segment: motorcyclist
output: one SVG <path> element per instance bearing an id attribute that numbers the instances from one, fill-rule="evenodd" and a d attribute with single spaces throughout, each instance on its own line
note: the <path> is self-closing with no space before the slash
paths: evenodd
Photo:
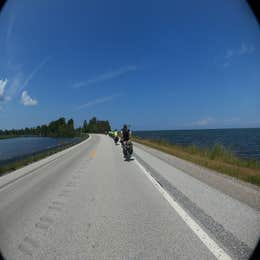
<path id="1" fill-rule="evenodd" d="M 121 141 L 123 148 L 123 152 L 126 157 L 127 152 L 126 149 L 126 144 L 128 144 L 128 146 L 130 149 L 130 154 L 132 154 L 132 143 L 130 142 L 131 136 L 131 132 L 128 128 L 126 124 L 125 124 L 122 129 L 121 134 Z"/>
<path id="2" fill-rule="evenodd" d="M 128 128 L 126 124 L 125 124 L 122 129 L 121 133 L 122 137 L 122 141 L 124 142 L 125 141 L 129 141 L 131 136 L 131 132 Z"/>
<path id="3" fill-rule="evenodd" d="M 117 145 L 118 139 L 119 141 L 118 133 L 117 129 L 115 129 L 115 131 L 113 133 L 114 140 Z"/>

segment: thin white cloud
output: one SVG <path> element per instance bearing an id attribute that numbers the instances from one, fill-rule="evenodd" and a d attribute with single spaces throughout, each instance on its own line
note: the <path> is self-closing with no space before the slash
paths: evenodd
<path id="1" fill-rule="evenodd" d="M 9 96 L 5 96 L 4 99 L 4 101 L 10 101 L 11 99 L 11 97 Z"/>
<path id="2" fill-rule="evenodd" d="M 6 88 L 8 81 L 7 79 L 3 80 L 0 79 L 0 102 L 9 101 L 10 101 L 11 97 L 10 99 L 10 96 L 7 96 L 6 93 Z"/>
<path id="3" fill-rule="evenodd" d="M 21 103 L 26 106 L 34 106 L 38 104 L 38 101 L 35 99 L 31 98 L 27 92 L 28 91 L 23 91 L 21 97 Z"/>
<path id="4" fill-rule="evenodd" d="M 116 78 L 128 73 L 128 72 L 133 71 L 134 71 L 137 69 L 136 66 L 129 66 L 127 67 L 121 68 L 117 70 L 104 73 L 100 75 L 93 79 L 91 79 L 84 81 L 76 82 L 73 86 L 73 88 L 79 88 L 93 84 Z"/>
<path id="5" fill-rule="evenodd" d="M 86 85 L 86 81 L 79 81 L 81 82 L 76 82 L 73 86 L 73 88 L 80 88 Z"/>
<path id="6" fill-rule="evenodd" d="M 252 54 L 255 50 L 254 45 L 251 44 L 251 45 L 243 43 L 242 43 L 240 47 L 235 49 L 229 49 L 226 51 L 225 58 L 225 62 L 223 64 L 224 67 L 226 67 L 230 66 L 231 62 L 234 57 L 245 56 L 243 55 L 248 55 Z"/>
<path id="7" fill-rule="evenodd" d="M 0 79 L 0 97 L 4 96 L 5 90 L 5 88 L 7 84 L 8 80 L 7 79 L 3 80 Z"/>
<path id="8" fill-rule="evenodd" d="M 223 66 L 224 68 L 225 66 L 225 68 L 230 66 L 230 62 L 228 61 L 224 63 Z"/>
<path id="9" fill-rule="evenodd" d="M 115 95 L 105 96 L 107 97 L 102 97 L 92 100 L 88 101 L 88 102 L 77 107 L 76 110 L 80 110 L 84 108 L 90 107 L 95 105 L 104 103 L 112 100 L 117 97 L 121 95 L 122 94 L 113 94 Z"/>
<path id="10" fill-rule="evenodd" d="M 44 67 L 51 58 L 51 57 L 47 56 L 49 57 L 44 58 L 32 71 L 24 80 L 23 74 L 20 69 L 10 80 L 4 79 L 6 80 L 0 80 L 0 99 L 1 105 L 2 105 L 13 99 L 13 97 L 14 97 L 21 94 L 21 103 L 25 105 L 26 106 L 33 106 L 37 105 L 38 101 L 34 99 L 33 99 L 29 96 L 27 91 L 24 91 L 24 90 L 32 80 L 37 73 Z M 8 90 L 7 92 L 6 89 L 7 81 L 8 83 Z M 7 94 L 8 91 L 8 95 Z"/>
<path id="11" fill-rule="evenodd" d="M 248 124 L 251 125 L 260 125 L 260 119 L 255 119 L 257 120 L 249 121 Z"/>
<path id="12" fill-rule="evenodd" d="M 13 98 L 18 92 L 19 88 L 21 85 L 23 81 L 22 78 L 23 80 L 23 75 L 20 71 L 19 73 L 16 73 L 9 81 L 8 93 L 11 98 Z"/>
<path id="13" fill-rule="evenodd" d="M 235 123 L 240 121 L 240 118 L 238 117 L 231 117 L 233 118 L 224 119 L 223 122 L 226 123 Z"/>
<path id="14" fill-rule="evenodd" d="M 192 125 L 199 126 L 205 126 L 214 121 L 215 120 L 211 117 L 206 117 L 208 118 L 201 119 L 192 123 Z"/>
<path id="15" fill-rule="evenodd" d="M 6 40 L 6 44 L 8 47 L 12 34 L 13 30 L 16 17 L 13 15 L 10 17 L 10 21 L 7 28 Z"/>
<path id="16" fill-rule="evenodd" d="M 42 63 L 40 63 L 36 66 L 25 80 L 20 90 L 21 91 L 26 88 L 28 84 L 33 78 L 36 74 L 37 73 L 44 67 L 51 58 L 50 56 L 49 56 L 45 58 L 40 62 Z"/>
<path id="17" fill-rule="evenodd" d="M 253 45 L 249 45 L 251 46 L 244 44 L 246 43 L 242 43 L 241 46 L 238 51 L 237 50 L 238 55 L 242 55 L 249 54 L 253 53 L 254 49 L 254 46 Z"/>
<path id="18" fill-rule="evenodd" d="M 232 57 L 234 54 L 234 50 L 230 49 L 228 50 L 227 51 L 225 57 L 228 59 Z"/>

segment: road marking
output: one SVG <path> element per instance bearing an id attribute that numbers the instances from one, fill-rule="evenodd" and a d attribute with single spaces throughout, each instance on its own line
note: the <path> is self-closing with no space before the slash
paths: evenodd
<path id="1" fill-rule="evenodd" d="M 163 196 L 168 202 L 172 208 L 174 208 L 177 213 L 190 228 L 195 234 L 204 244 L 215 257 L 220 260 L 230 260 L 232 259 L 222 248 L 218 246 L 216 242 L 209 237 L 209 236 L 189 215 L 169 194 L 151 175 L 142 165 L 142 164 L 138 162 L 135 157 L 135 162 L 146 176 L 152 183 L 155 187 Z"/>
<path id="2" fill-rule="evenodd" d="M 47 230 L 49 227 L 50 226 L 46 223 L 38 222 L 40 223 L 36 223 L 35 226 L 35 227 L 40 229 Z"/>
<path id="3" fill-rule="evenodd" d="M 72 192 L 72 190 L 62 190 L 63 195 L 64 194 L 67 194 Z"/>
<path id="4" fill-rule="evenodd" d="M 66 198 L 70 195 L 66 193 L 65 193 L 61 193 L 57 195 L 60 197 L 64 197 Z"/>
<path id="5" fill-rule="evenodd" d="M 61 210 L 63 209 L 56 206 L 50 206 L 48 208 L 51 210 L 63 211 Z"/>
<path id="6" fill-rule="evenodd" d="M 92 158 L 96 157 L 96 152 L 97 151 L 93 150 L 90 155 L 91 159 Z"/>
<path id="7" fill-rule="evenodd" d="M 37 248 L 38 247 L 38 243 L 33 239 L 27 236 L 27 237 L 24 238 L 24 241 L 30 244 L 32 247 Z"/>
<path id="8" fill-rule="evenodd" d="M 27 237 L 25 237 L 23 242 L 18 246 L 18 249 L 25 254 L 28 255 L 32 256 L 33 254 L 33 249 L 37 249 L 38 247 L 38 245 L 36 241 L 31 238 Z M 28 246 L 33 248 L 32 249 L 28 248 Z"/>
<path id="9" fill-rule="evenodd" d="M 69 183 L 64 186 L 69 188 L 70 187 L 76 187 L 78 185 L 74 183 Z"/>
<path id="10" fill-rule="evenodd" d="M 20 251 L 27 255 L 28 255 L 32 256 L 33 254 L 33 252 L 22 243 L 22 244 L 19 245 L 18 248 Z"/>
<path id="11" fill-rule="evenodd" d="M 40 217 L 40 221 L 42 221 L 50 224 L 54 223 L 54 220 L 51 218 L 47 216 L 42 216 L 44 217 Z"/>
<path id="12" fill-rule="evenodd" d="M 64 202 L 58 201 L 54 201 L 52 202 L 55 206 L 56 205 L 64 206 L 66 204 Z"/>

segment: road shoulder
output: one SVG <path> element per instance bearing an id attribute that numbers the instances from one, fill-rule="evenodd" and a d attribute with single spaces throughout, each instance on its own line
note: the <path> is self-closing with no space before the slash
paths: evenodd
<path id="1" fill-rule="evenodd" d="M 216 189 L 225 194 L 259 211 L 260 209 L 260 188 L 254 185 L 242 181 L 237 179 L 217 172 L 195 164 L 165 153 L 161 151 L 146 146 L 138 143 L 134 143 L 135 146 L 139 148 L 161 160 L 172 166 L 181 170 L 193 177 L 215 189 Z"/>

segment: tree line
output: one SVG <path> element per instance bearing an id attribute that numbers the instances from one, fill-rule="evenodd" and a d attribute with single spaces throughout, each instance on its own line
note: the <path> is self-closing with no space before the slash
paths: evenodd
<path id="1" fill-rule="evenodd" d="M 96 116 L 95 118 L 94 116 L 88 123 L 87 120 L 84 120 L 82 128 L 82 131 L 88 133 L 106 133 L 110 131 L 111 131 L 111 127 L 109 122 L 108 120 L 102 121 L 104 120 L 97 120 Z"/>
<path id="2" fill-rule="evenodd" d="M 77 128 L 74 127 L 74 120 L 72 119 L 66 120 L 63 116 L 57 120 L 52 121 L 48 124 L 41 125 L 34 127 L 28 128 L 28 127 L 20 129 L 2 130 L 0 128 L 0 136 L 32 136 L 55 137 L 70 137 L 81 136 L 85 133 L 105 133 L 111 130 L 109 121 L 98 120 L 94 117 L 87 122 L 87 120 L 84 120 L 83 125 Z"/>

